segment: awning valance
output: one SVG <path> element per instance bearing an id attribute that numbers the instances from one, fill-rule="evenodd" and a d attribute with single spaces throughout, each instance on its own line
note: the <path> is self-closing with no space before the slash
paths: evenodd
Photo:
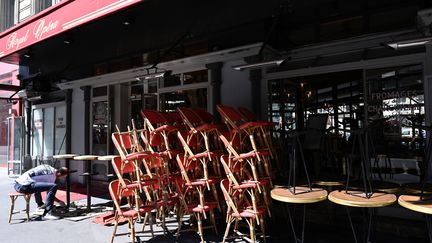
<path id="1" fill-rule="evenodd" d="M 41 41 L 59 34 L 68 30 L 95 20 L 142 1 L 144 0 L 107 0 L 99 1 L 77 0 L 65 0 L 51 7 L 23 22 L 0 34 L 0 59 Z"/>

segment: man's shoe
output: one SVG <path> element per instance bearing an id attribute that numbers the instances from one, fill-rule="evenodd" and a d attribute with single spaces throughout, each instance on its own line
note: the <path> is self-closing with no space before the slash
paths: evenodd
<path id="1" fill-rule="evenodd" d="M 46 213 L 43 217 L 42 215 L 42 220 L 57 220 L 61 218 L 59 217 L 54 215 L 50 212 Z"/>

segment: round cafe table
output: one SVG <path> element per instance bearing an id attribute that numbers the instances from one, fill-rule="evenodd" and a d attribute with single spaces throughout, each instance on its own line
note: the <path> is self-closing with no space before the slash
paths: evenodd
<path id="1" fill-rule="evenodd" d="M 97 160 L 104 161 L 109 161 L 116 157 L 120 156 L 118 155 L 105 155 L 101 156 L 98 156 Z"/>
<path id="2" fill-rule="evenodd" d="M 298 186 L 294 187 L 277 187 L 271 190 L 271 195 L 272 199 L 282 202 L 287 203 L 303 204 L 303 215 L 302 220 L 303 218 L 302 226 L 301 239 L 298 238 L 294 226 L 294 224 L 288 204 L 286 205 L 287 207 L 288 216 L 293 234 L 295 242 L 304 242 L 305 221 L 306 209 L 306 204 L 315 203 L 320 202 L 326 200 L 327 196 L 327 191 L 321 188 L 313 188 Z"/>
<path id="3" fill-rule="evenodd" d="M 365 242 L 369 243 L 370 241 L 372 225 L 373 222 L 374 208 L 380 207 L 384 207 L 392 204 L 396 201 L 397 197 L 393 194 L 382 192 L 374 192 L 370 197 L 366 197 L 364 192 L 360 191 L 354 191 L 336 190 L 338 191 L 333 191 L 329 194 L 328 199 L 334 203 L 345 206 L 348 217 L 355 242 L 357 242 L 357 236 L 351 216 L 350 211 L 348 208 L 349 207 L 368 208 L 369 220 L 365 218 L 363 228 L 367 230 L 365 236 Z M 365 214 L 364 217 L 368 217 Z"/>
<path id="4" fill-rule="evenodd" d="M 84 173 L 81 175 L 86 177 L 86 184 L 87 202 L 87 211 L 90 211 L 91 209 L 91 177 L 92 173 L 91 170 L 92 170 L 91 166 L 91 162 L 98 159 L 99 156 L 95 155 L 81 155 L 73 157 L 73 160 L 80 161 L 85 161 L 85 166 Z"/>
<path id="5" fill-rule="evenodd" d="M 327 199 L 327 191 L 320 188 L 314 188 L 313 187 L 311 191 L 308 187 L 296 187 L 295 190 L 296 190 L 294 195 L 292 188 L 283 187 L 279 187 L 271 190 L 271 197 L 275 200 L 288 203 L 302 203 L 300 204 L 313 203 L 323 201 Z"/>
<path id="6" fill-rule="evenodd" d="M 65 161 L 65 167 L 67 167 L 70 174 L 70 159 L 72 159 L 77 156 L 79 155 L 77 154 L 60 154 L 56 155 L 53 155 L 53 158 L 56 159 L 64 159 Z M 70 178 L 69 173 L 66 178 L 66 205 L 68 209 L 70 206 Z"/>
<path id="7" fill-rule="evenodd" d="M 416 195 L 403 195 L 399 196 L 398 201 L 399 205 L 408 209 L 416 212 L 423 213 L 425 216 L 427 229 L 429 240 L 429 242 L 432 242 L 432 200 L 426 200 L 422 200 L 420 196 Z"/>

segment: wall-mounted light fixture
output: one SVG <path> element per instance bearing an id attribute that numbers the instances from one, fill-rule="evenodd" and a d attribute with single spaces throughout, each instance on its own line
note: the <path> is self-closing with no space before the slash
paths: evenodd
<path id="1" fill-rule="evenodd" d="M 25 58 L 31 58 L 33 55 L 34 54 L 30 51 L 25 52 L 23 55 Z"/>
<path id="2" fill-rule="evenodd" d="M 409 40 L 401 41 L 390 43 L 386 43 L 386 45 L 396 50 L 402 48 L 412 47 L 417 46 L 423 45 L 427 43 L 432 41 L 432 37 L 428 37 L 426 38 L 421 38 Z"/>
<path id="3" fill-rule="evenodd" d="M 255 68 L 265 67 L 272 66 L 279 66 L 284 62 L 288 60 L 290 58 L 284 58 L 286 59 L 281 59 L 268 61 L 260 62 L 259 63 L 245 64 L 240 65 L 232 66 L 233 69 L 237 71 L 242 71 L 246 69 Z"/>
<path id="4" fill-rule="evenodd" d="M 156 78 L 161 78 L 166 77 L 170 75 L 171 75 L 172 71 L 170 70 L 161 70 L 157 68 L 149 68 L 147 69 L 146 70 L 146 74 L 145 74 L 141 76 L 136 77 L 137 82 L 138 81 L 142 80 L 146 80 Z"/>

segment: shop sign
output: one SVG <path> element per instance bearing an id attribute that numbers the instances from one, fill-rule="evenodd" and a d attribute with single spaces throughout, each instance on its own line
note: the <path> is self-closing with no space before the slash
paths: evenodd
<path id="1" fill-rule="evenodd" d="M 57 117 L 56 120 L 56 128 L 65 128 L 66 126 L 64 117 Z"/>
<path id="2" fill-rule="evenodd" d="M 29 46 L 73 28 L 100 18 L 124 8 L 144 0 L 106 0 L 102 1 L 74 0 L 65 0 L 51 7 L 23 22 L 0 34 L 0 58 L 4 57 Z"/>
<path id="3" fill-rule="evenodd" d="M 416 97 L 417 95 L 417 91 L 415 90 L 406 90 L 402 91 L 395 91 L 387 92 L 387 91 L 371 93 L 371 98 L 369 102 L 368 108 L 368 112 L 377 113 L 381 113 L 383 110 L 384 100 L 403 98 Z M 386 110 L 410 110 L 413 108 L 406 106 L 410 103 L 408 102 L 409 103 L 390 104 L 386 104 Z"/>

